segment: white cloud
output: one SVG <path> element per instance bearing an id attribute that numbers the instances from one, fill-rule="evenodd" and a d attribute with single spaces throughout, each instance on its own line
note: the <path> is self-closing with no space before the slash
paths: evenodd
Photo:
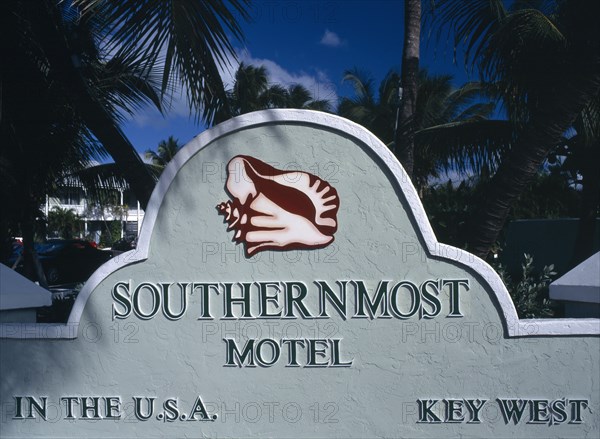
<path id="1" fill-rule="evenodd" d="M 219 70 L 226 89 L 231 88 L 234 83 L 234 76 L 240 62 L 257 66 L 265 66 L 271 84 L 280 84 L 286 87 L 295 84 L 300 84 L 310 91 L 314 99 L 322 99 L 330 101 L 333 109 L 337 106 L 338 98 L 335 84 L 330 80 L 325 72 L 316 68 L 310 73 L 303 71 L 293 72 L 286 69 L 274 61 L 269 59 L 254 58 L 247 49 L 237 52 L 237 61 L 232 58 L 227 59 L 227 66 L 222 66 Z M 131 119 L 134 124 L 140 128 L 152 126 L 165 126 L 169 124 L 169 119 L 190 117 L 190 105 L 184 92 L 176 89 L 173 93 L 164 117 L 153 106 L 148 106 L 141 110 L 136 112 Z"/>
<path id="2" fill-rule="evenodd" d="M 247 64 L 251 64 L 255 66 L 264 66 L 268 72 L 270 83 L 276 83 L 287 87 L 296 84 L 300 84 L 310 91 L 314 99 L 322 99 L 330 101 L 334 109 L 337 104 L 338 98 L 335 84 L 329 79 L 326 73 L 321 70 L 315 68 L 312 74 L 304 71 L 292 72 L 286 69 L 274 61 L 267 59 L 254 58 L 248 51 L 243 51 L 238 56 L 239 60 Z M 233 83 L 232 77 L 229 84 Z"/>
<path id="3" fill-rule="evenodd" d="M 330 47 L 336 48 L 341 46 L 345 43 L 344 42 L 335 32 L 330 31 L 326 29 L 320 41 L 320 44 Z"/>

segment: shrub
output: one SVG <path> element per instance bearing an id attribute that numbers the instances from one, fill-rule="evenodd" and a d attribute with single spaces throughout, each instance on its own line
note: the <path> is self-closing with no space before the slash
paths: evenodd
<path id="1" fill-rule="evenodd" d="M 99 245 L 102 247 L 110 247 L 116 240 L 120 239 L 121 235 L 122 223 L 121 221 L 112 221 L 105 223 L 106 227 L 102 232 Z"/>
<path id="2" fill-rule="evenodd" d="M 555 265 L 545 266 L 537 277 L 534 273 L 533 257 L 524 253 L 524 260 L 521 265 L 521 269 L 520 279 L 513 280 L 507 272 L 504 266 L 497 264 L 494 267 L 504 282 L 514 303 L 520 318 L 533 318 L 556 317 L 558 307 L 555 302 L 549 299 L 549 285 L 553 280 L 557 273 L 553 271 Z"/>

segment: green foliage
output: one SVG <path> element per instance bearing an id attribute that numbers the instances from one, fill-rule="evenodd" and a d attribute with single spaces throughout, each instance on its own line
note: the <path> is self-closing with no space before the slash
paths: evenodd
<path id="1" fill-rule="evenodd" d="M 450 169 L 462 172 L 468 169 L 477 172 L 484 172 L 497 167 L 500 152 L 508 142 L 508 130 L 504 122 L 487 120 L 494 108 L 494 104 L 488 102 L 485 95 L 487 90 L 482 84 L 470 82 L 457 89 L 452 86 L 452 75 L 431 75 L 423 68 L 418 75 L 418 89 L 414 119 L 415 136 L 414 167 L 412 179 L 419 192 L 425 187 L 430 177 L 438 177 L 441 171 Z M 354 90 L 354 96 L 342 98 L 338 108 L 338 114 L 364 126 L 395 152 L 394 140 L 398 116 L 400 75 L 391 70 L 380 84 L 377 95 L 373 78 L 357 69 L 345 71 L 344 81 L 350 84 Z"/>
<path id="2" fill-rule="evenodd" d="M 446 183 L 427 187 L 423 194 L 422 201 L 433 229 L 439 241 L 461 248 L 465 248 L 470 231 L 470 224 L 477 207 L 483 202 L 490 180 L 485 175 L 478 179 L 466 180 L 457 185 L 453 185 L 450 181 Z M 581 196 L 580 192 L 569 186 L 567 178 L 554 167 L 549 172 L 539 173 L 512 208 L 510 219 L 528 219 L 577 217 Z"/>
<path id="3" fill-rule="evenodd" d="M 428 187 L 423 196 L 423 203 L 433 229 L 439 241 L 461 248 L 465 247 L 468 234 L 467 226 L 470 219 L 474 212 L 480 192 L 481 185 L 473 184 L 466 181 L 462 182 L 457 186 L 454 186 L 450 180 L 447 183 Z"/>
<path id="4" fill-rule="evenodd" d="M 249 19 L 249 5 L 247 0 L 160 1 L 50 0 L 13 0 L 0 2 L 0 82 L 0 205 L 12 207 L 0 220 L 0 240 L 10 236 L 10 230 L 21 227 L 25 241 L 29 243 L 35 211 L 51 187 L 59 184 L 65 175 L 81 169 L 92 160 L 103 161 L 109 152 L 145 208 L 155 181 L 117 124 L 149 103 L 162 112 L 169 109 L 173 93 L 184 92 L 190 104 L 190 113 L 208 124 L 212 122 L 215 112 L 227 102 L 220 71 L 236 54 L 230 39 L 243 40 L 240 23 Z"/>
<path id="5" fill-rule="evenodd" d="M 49 235 L 56 235 L 64 239 L 71 239 L 78 235 L 81 230 L 82 223 L 78 214 L 72 209 L 62 208 L 58 206 L 54 206 L 48 215 L 48 224 L 47 231 Z"/>
<path id="6" fill-rule="evenodd" d="M 513 140 L 508 150 L 504 153 L 493 184 L 472 225 L 472 232 L 469 240 L 470 248 L 477 256 L 485 257 L 496 240 L 509 214 L 510 210 L 546 159 L 555 154 L 556 147 L 563 143 L 565 135 L 572 135 L 572 131 L 593 133 L 598 113 L 596 104 L 600 74 L 600 28 L 596 22 L 600 11 L 600 4 L 597 0 L 549 1 L 472 0 L 468 2 L 453 0 L 432 0 L 431 30 L 443 38 L 445 33 L 454 40 L 455 51 L 463 51 L 466 65 L 478 72 L 481 80 L 493 85 L 498 102 L 502 104 L 513 129 Z M 570 152 L 583 149 L 568 141 Z M 590 203 L 585 211 L 592 217 L 594 208 Z M 590 163 L 590 159 L 582 159 L 583 163 Z"/>
<path id="7" fill-rule="evenodd" d="M 562 173 L 558 167 L 552 167 L 548 173 L 543 173 L 539 174 L 520 197 L 511 210 L 510 219 L 515 218 L 521 219 L 578 217 L 580 212 L 581 193 L 569 186 L 568 178 Z"/>
<path id="8" fill-rule="evenodd" d="M 182 146 L 177 139 L 171 136 L 166 140 L 161 140 L 158 144 L 156 151 L 149 149 L 145 152 L 146 159 L 150 159 L 152 164 L 153 165 L 162 172 L 165 167 L 171 161 Z"/>
<path id="9" fill-rule="evenodd" d="M 237 69 L 233 86 L 227 93 L 227 105 L 222 107 L 217 117 L 217 121 L 221 122 L 235 116 L 255 111 L 274 108 L 286 108 L 307 109 L 319 111 L 331 111 L 331 105 L 329 101 L 322 99 L 316 99 L 309 90 L 300 84 L 293 84 L 287 87 L 277 84 L 270 84 L 267 69 L 263 66 L 246 65 L 242 62 Z"/>
<path id="10" fill-rule="evenodd" d="M 598 29 L 597 22 L 598 2 L 594 0 L 563 1 L 555 0 L 542 2 L 494 0 L 472 0 L 467 3 L 454 0 L 431 0 L 431 12 L 426 20 L 429 24 L 428 28 L 436 33 L 438 38 L 453 38 L 455 47 L 464 48 L 464 61 L 466 66 L 478 70 L 483 80 L 495 84 L 511 120 L 522 126 L 527 121 L 531 110 L 538 111 L 543 101 L 556 95 L 557 82 L 563 89 L 566 82 L 576 80 L 578 70 L 597 62 L 598 44 Z"/>
<path id="11" fill-rule="evenodd" d="M 210 123 L 219 105 L 223 104 L 226 98 L 219 68 L 228 64 L 227 58 L 237 57 L 231 40 L 243 41 L 241 22 L 249 20 L 249 2 L 245 0 L 232 0 L 225 2 L 221 0 L 181 1 L 170 0 L 154 1 L 123 0 L 116 2 L 107 2 L 103 0 L 77 0 L 73 2 L 83 21 L 93 20 L 95 24 L 95 37 L 101 40 L 106 51 L 114 54 L 114 58 L 128 62 L 135 60 L 139 63 L 138 69 L 155 78 L 159 84 L 159 95 L 163 104 L 168 105 L 168 97 L 180 86 L 191 106 L 192 113 L 200 120 Z"/>
<path id="12" fill-rule="evenodd" d="M 120 221 L 111 221 L 105 223 L 106 225 L 105 229 L 102 232 L 99 245 L 102 247 L 110 247 L 117 240 L 121 238 L 122 222 Z"/>
<path id="13" fill-rule="evenodd" d="M 549 299 L 549 286 L 556 274 L 554 271 L 554 265 L 545 266 L 538 275 L 534 275 L 534 270 L 533 259 L 529 254 L 524 254 L 524 260 L 521 266 L 522 268 L 520 279 L 512 279 L 502 265 L 498 264 L 494 267 L 504 282 L 515 305 L 515 307 L 520 318 L 540 318 L 555 317 L 557 308 L 554 302 Z"/>
<path id="14" fill-rule="evenodd" d="M 355 68 L 344 72 L 343 82 L 347 83 L 352 86 L 354 92 L 353 96 L 341 98 L 338 108 L 338 114 L 360 124 L 371 131 L 385 144 L 391 146 L 394 139 L 396 121 L 400 102 L 398 88 L 400 84 L 400 74 L 392 70 L 388 72 L 377 90 L 374 80 L 367 72 Z M 423 72 L 419 79 L 422 83 Z"/>

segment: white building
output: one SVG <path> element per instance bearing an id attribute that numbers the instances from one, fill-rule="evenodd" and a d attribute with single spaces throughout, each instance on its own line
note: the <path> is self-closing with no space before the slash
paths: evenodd
<path id="1" fill-rule="evenodd" d="M 55 192 L 46 196 L 46 202 L 43 208 L 46 218 L 55 206 L 65 209 L 72 209 L 81 219 L 84 226 L 80 238 L 88 237 L 98 243 L 102 232 L 111 221 L 122 221 L 121 236 L 137 236 L 144 216 L 144 212 L 134 195 L 129 189 L 122 188 L 118 189 L 106 189 L 106 195 L 107 202 L 101 205 L 89 199 L 83 186 L 75 179 L 67 182 Z"/>

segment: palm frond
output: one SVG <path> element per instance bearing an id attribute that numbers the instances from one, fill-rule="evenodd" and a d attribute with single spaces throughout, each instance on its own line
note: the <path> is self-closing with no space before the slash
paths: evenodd
<path id="1" fill-rule="evenodd" d="M 382 103 L 386 103 L 395 107 L 399 106 L 399 88 L 401 84 L 401 79 L 400 75 L 397 71 L 391 70 L 386 75 L 380 85 L 379 90 L 379 101 Z"/>
<path id="2" fill-rule="evenodd" d="M 81 169 L 65 176 L 72 184 L 81 185 L 84 189 L 88 198 L 93 202 L 98 203 L 102 201 L 106 195 L 107 191 L 129 189 L 125 173 L 117 166 L 113 163 L 106 163 Z M 148 170 L 157 180 L 162 168 L 158 166 L 146 164 Z"/>
<path id="3" fill-rule="evenodd" d="M 496 104 L 492 102 L 479 102 L 465 108 L 453 117 L 453 119 L 459 121 L 473 119 L 486 119 L 491 116 L 494 111 L 496 107 Z"/>
<path id="4" fill-rule="evenodd" d="M 170 135 L 168 139 L 160 141 L 157 146 L 156 151 L 149 149 L 145 151 L 145 157 L 150 160 L 154 168 L 162 171 L 166 166 L 175 156 L 182 146 L 177 139 Z"/>
<path id="5" fill-rule="evenodd" d="M 558 60 L 554 58 L 560 55 L 567 40 L 550 18 L 539 11 L 534 9 L 524 9 L 515 12 L 504 18 L 495 31 L 489 38 L 489 45 L 483 54 L 481 62 L 481 71 L 485 78 L 491 81 L 497 81 L 501 79 L 508 81 L 511 87 L 535 86 L 534 80 L 539 81 L 544 75 L 538 76 L 533 73 L 543 73 L 545 69 L 553 68 Z"/>
<path id="6" fill-rule="evenodd" d="M 345 71 L 341 82 L 348 82 L 353 87 L 357 100 L 365 102 L 373 102 L 375 98 L 373 90 L 373 79 L 366 73 L 361 71 L 357 68 Z"/>
<path id="7" fill-rule="evenodd" d="M 483 101 L 490 104 L 490 97 L 486 85 L 479 82 L 469 82 L 450 93 L 447 97 L 445 106 L 447 106 L 442 117 L 447 121 L 456 118 L 460 118 L 460 114 L 464 113 L 466 106 Z"/>
<path id="8" fill-rule="evenodd" d="M 163 58 L 161 88 L 163 95 L 173 88 L 173 81 L 179 81 L 199 119 L 211 123 L 218 106 L 226 103 L 226 96 L 218 69 L 230 67 L 230 60 L 237 58 L 234 49 L 229 39 L 230 35 L 241 41 L 243 37 L 238 17 L 243 20 L 249 20 L 248 0 L 230 0 L 228 4 L 218 0 L 147 0 L 142 2 L 135 0 L 106 1 L 102 0 L 75 0 L 74 4 L 82 11 L 83 16 L 96 15 L 101 18 L 100 28 L 109 37 L 105 50 L 127 58 L 135 58 L 145 62 L 149 70 L 160 65 L 159 60 Z"/>
<path id="9" fill-rule="evenodd" d="M 507 121 L 499 120 L 488 120 L 476 118 L 448 123 L 420 130 L 415 133 L 415 144 L 418 149 L 424 149 L 430 151 L 434 155 L 444 156 L 448 159 L 439 162 L 439 166 L 448 169 L 453 169 L 463 172 L 467 171 L 478 173 L 485 171 L 492 172 L 496 170 L 500 162 L 502 154 L 508 150 L 514 141 L 514 130 Z"/>
<path id="10" fill-rule="evenodd" d="M 470 0 L 467 6 L 462 0 L 431 0 L 431 6 L 425 20 L 426 27 L 436 30 L 436 37 L 439 41 L 445 36 L 454 40 L 455 60 L 456 62 L 456 48 L 465 46 L 465 61 L 467 65 L 472 64 L 488 46 L 490 37 L 508 13 L 502 0 Z"/>
<path id="11" fill-rule="evenodd" d="M 328 112 L 332 112 L 332 106 L 330 101 L 325 99 L 316 99 L 318 100 L 313 100 L 307 104 L 305 108 L 308 109 L 317 111 Z"/>
<path id="12" fill-rule="evenodd" d="M 305 87 L 300 84 L 292 84 L 288 89 L 289 96 L 291 104 L 295 106 L 295 108 L 303 108 L 312 98 L 311 93 Z"/>
<path id="13" fill-rule="evenodd" d="M 268 82 L 268 75 L 265 66 L 255 66 L 241 63 L 235 75 L 235 82 L 229 98 L 229 105 L 232 111 L 231 116 L 258 110 L 264 104 L 260 102 L 262 95 L 266 92 L 269 87 Z"/>
<path id="14" fill-rule="evenodd" d="M 149 103 L 153 104 L 161 113 L 163 109 L 159 79 L 149 72 L 144 71 L 144 66 L 137 60 L 127 60 L 116 56 L 104 63 L 95 63 L 94 86 L 89 88 L 97 94 L 97 99 L 103 102 L 108 111 L 118 119 L 122 120 L 122 115 L 126 114 L 131 115 Z"/>
<path id="15" fill-rule="evenodd" d="M 365 120 L 368 113 L 369 113 L 370 109 L 362 105 L 357 104 L 355 101 L 346 97 L 342 97 L 338 106 L 337 113 L 341 116 L 362 124 L 359 120 Z"/>

